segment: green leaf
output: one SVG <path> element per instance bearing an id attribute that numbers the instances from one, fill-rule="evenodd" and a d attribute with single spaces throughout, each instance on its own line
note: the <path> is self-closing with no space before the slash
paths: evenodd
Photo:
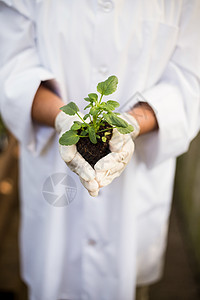
<path id="1" fill-rule="evenodd" d="M 111 111 L 115 110 L 115 106 L 114 108 L 113 105 L 111 105 L 107 103 L 105 103 L 107 104 L 103 106 L 103 110 L 110 112 L 113 112 Z"/>
<path id="2" fill-rule="evenodd" d="M 88 133 L 88 129 L 81 131 L 81 136 L 86 136 Z"/>
<path id="3" fill-rule="evenodd" d="M 92 143 L 95 144 L 97 143 L 96 135 L 94 127 L 90 126 L 89 128 L 88 126 L 89 134 L 89 138 Z"/>
<path id="4" fill-rule="evenodd" d="M 95 93 L 91 93 L 89 94 L 88 95 L 88 96 L 91 102 L 92 101 L 97 101 L 98 99 L 98 95 Z"/>
<path id="5" fill-rule="evenodd" d="M 92 107 L 92 104 L 88 104 L 84 109 L 85 110 L 90 107 Z"/>
<path id="6" fill-rule="evenodd" d="M 134 129 L 132 125 L 128 124 L 128 127 L 125 128 L 121 127 L 117 127 L 116 125 L 117 130 L 122 134 L 132 133 L 130 132 L 134 131 Z"/>
<path id="7" fill-rule="evenodd" d="M 88 97 L 84 98 L 85 101 L 91 102 L 91 99 Z"/>
<path id="8" fill-rule="evenodd" d="M 110 76 L 106 81 L 102 82 L 100 82 L 97 86 L 97 90 L 100 94 L 104 95 L 108 95 L 114 93 L 116 91 L 118 82 L 118 78 L 115 76 Z"/>
<path id="9" fill-rule="evenodd" d="M 70 130 L 66 132 L 60 137 L 59 142 L 62 145 L 67 145 L 65 146 L 76 144 L 78 142 L 79 138 L 78 134 L 77 136 L 77 131 L 73 130 Z"/>
<path id="10" fill-rule="evenodd" d="M 103 110 L 110 112 L 113 112 L 111 111 L 115 110 L 116 107 L 119 107 L 119 103 L 117 101 L 111 100 L 106 101 L 108 102 L 104 102 L 100 103 L 99 107 Z"/>
<path id="11" fill-rule="evenodd" d="M 104 135 L 102 138 L 103 143 L 104 141 L 105 143 L 107 139 Z"/>
<path id="12" fill-rule="evenodd" d="M 108 112 L 112 112 L 113 108 L 112 110 L 112 107 L 107 104 L 103 106 L 103 110 Z"/>
<path id="13" fill-rule="evenodd" d="M 75 115 L 79 110 L 78 106 L 73 102 L 71 102 L 66 105 L 60 108 L 63 112 L 69 115 Z"/>
<path id="14" fill-rule="evenodd" d="M 98 113 L 99 112 L 99 108 L 98 108 L 94 106 L 94 107 L 91 108 L 89 113 L 93 116 L 96 116 Z"/>
<path id="15" fill-rule="evenodd" d="M 77 130 L 81 128 L 82 124 L 82 123 L 78 121 L 74 121 L 74 123 L 71 127 L 71 130 Z"/>
<path id="16" fill-rule="evenodd" d="M 89 116 L 90 118 L 90 114 L 86 114 L 83 118 L 85 121 Z"/>
<path id="17" fill-rule="evenodd" d="M 121 105 L 116 101 L 112 100 L 108 100 L 107 103 L 108 105 L 112 107 L 112 111 L 113 110 Z"/>
<path id="18" fill-rule="evenodd" d="M 81 127 L 83 128 L 88 127 L 88 124 L 84 123 L 82 123 Z"/>
<path id="19" fill-rule="evenodd" d="M 119 117 L 114 113 L 106 113 L 108 114 L 103 114 L 104 118 L 110 125 L 118 127 L 122 127 L 124 128 L 128 127 L 128 123 Z"/>

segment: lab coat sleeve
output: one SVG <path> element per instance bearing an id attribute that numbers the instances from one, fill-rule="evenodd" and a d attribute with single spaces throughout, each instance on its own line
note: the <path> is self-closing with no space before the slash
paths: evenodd
<path id="1" fill-rule="evenodd" d="M 200 38 L 199 34 L 200 22 L 200 1 L 183 1 L 182 14 L 180 20 L 180 27 L 175 50 L 167 66 L 158 83 L 154 86 L 143 92 L 141 94 L 154 110 L 159 126 L 159 130 L 139 137 L 136 142 L 136 147 L 139 157 L 150 168 L 170 158 L 178 156 L 187 151 L 191 140 L 195 137 L 199 130 L 200 126 Z"/>
<path id="2" fill-rule="evenodd" d="M 4 121 L 9 130 L 13 133 L 22 145 L 26 147 L 36 155 L 40 153 L 48 143 L 55 130 L 46 126 L 39 126 L 32 123 L 31 116 L 31 109 L 33 100 L 36 92 L 41 82 L 54 79 L 54 75 L 40 64 L 36 49 L 35 40 L 34 22 L 31 18 L 32 13 L 25 1 L 4 0 L 6 1 L 0 1 L 0 74 L 0 88 L 1 92 L 0 101 L 0 111 Z"/>

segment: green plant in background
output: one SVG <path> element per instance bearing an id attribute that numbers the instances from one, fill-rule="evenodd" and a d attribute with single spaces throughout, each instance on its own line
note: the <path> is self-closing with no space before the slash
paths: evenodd
<path id="1" fill-rule="evenodd" d="M 6 132 L 6 129 L 1 117 L 1 114 L 0 116 L 0 135 L 3 134 L 7 133 Z"/>
<path id="2" fill-rule="evenodd" d="M 97 91 L 100 95 L 99 96 L 95 93 L 88 94 L 88 97 L 84 98 L 84 100 L 90 103 L 83 109 L 89 109 L 89 112 L 82 118 L 79 113 L 79 108 L 73 101 L 64 106 L 60 108 L 64 113 L 71 116 L 76 114 L 80 119 L 80 121 L 74 121 L 74 122 L 69 131 L 67 131 L 60 137 L 59 142 L 62 145 L 71 145 L 76 144 L 79 140 L 81 138 L 89 137 L 90 141 L 95 145 L 100 137 L 104 143 L 107 139 L 107 135 L 111 134 L 110 129 L 116 128 L 120 133 L 125 134 L 132 132 L 134 130 L 132 126 L 118 116 L 120 113 L 113 112 L 119 105 L 118 101 L 110 100 L 106 101 L 102 101 L 103 96 L 109 95 L 115 92 L 117 88 L 118 80 L 116 76 L 111 76 L 103 82 L 98 83 L 97 87 Z M 100 132 L 105 132 L 101 138 L 99 135 Z M 89 118 L 89 123 L 85 122 Z M 110 125 L 106 127 L 106 123 Z"/>
<path id="3" fill-rule="evenodd" d="M 2 120 L 1 115 L 0 116 L 0 154 L 5 150 L 8 144 L 8 140 L 7 131 L 5 126 Z"/>

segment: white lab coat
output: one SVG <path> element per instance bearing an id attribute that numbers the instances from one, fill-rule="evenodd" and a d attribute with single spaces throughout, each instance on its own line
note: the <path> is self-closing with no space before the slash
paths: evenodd
<path id="1" fill-rule="evenodd" d="M 187 150 L 190 142 L 199 131 L 200 103 L 199 95 L 200 51 L 199 29 L 200 25 L 200 1 L 144 0 L 140 1 L 116 0 L 84 0 L 80 1 L 54 0 L 0 0 L 0 108 L 4 121 L 20 142 L 21 232 L 20 236 L 22 275 L 29 287 L 31 300 L 85 299 L 94 300 L 133 300 L 136 285 L 154 282 L 160 278 L 162 271 L 171 201 L 176 157 Z M 48 80 L 51 88 L 61 95 L 64 101 L 75 101 L 82 110 L 84 106 L 83 99 L 90 92 L 95 92 L 97 83 L 105 79 L 110 75 L 116 75 L 119 80 L 118 91 L 111 97 L 121 102 L 122 111 L 132 106 L 140 98 L 132 96 L 138 91 L 154 109 L 159 123 L 159 131 L 147 134 L 137 139 L 135 152 L 131 161 L 122 175 L 102 190 L 97 198 L 92 198 L 80 184 L 78 176 L 72 173 L 61 159 L 58 150 L 58 136 L 54 129 L 33 124 L 30 116 L 32 101 L 40 82 Z M 55 207 L 46 201 L 42 193 L 45 180 L 55 173 L 69 174 L 76 184 L 77 192 L 73 201 L 67 206 Z M 58 193 L 62 193 L 60 185 Z"/>

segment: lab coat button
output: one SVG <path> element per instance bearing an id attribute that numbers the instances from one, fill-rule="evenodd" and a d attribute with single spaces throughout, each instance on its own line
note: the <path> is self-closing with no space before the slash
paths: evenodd
<path id="1" fill-rule="evenodd" d="M 107 1 L 105 0 L 104 1 L 102 0 L 101 3 L 102 8 L 104 12 L 111 12 L 114 6 L 113 2 L 108 0 Z"/>
<path id="2" fill-rule="evenodd" d="M 93 246 L 97 245 L 96 244 L 96 241 L 93 239 L 88 239 L 88 245 Z"/>
<path id="3" fill-rule="evenodd" d="M 99 68 L 99 72 L 103 75 L 107 75 L 108 73 L 108 68 L 106 66 L 102 66 Z"/>

